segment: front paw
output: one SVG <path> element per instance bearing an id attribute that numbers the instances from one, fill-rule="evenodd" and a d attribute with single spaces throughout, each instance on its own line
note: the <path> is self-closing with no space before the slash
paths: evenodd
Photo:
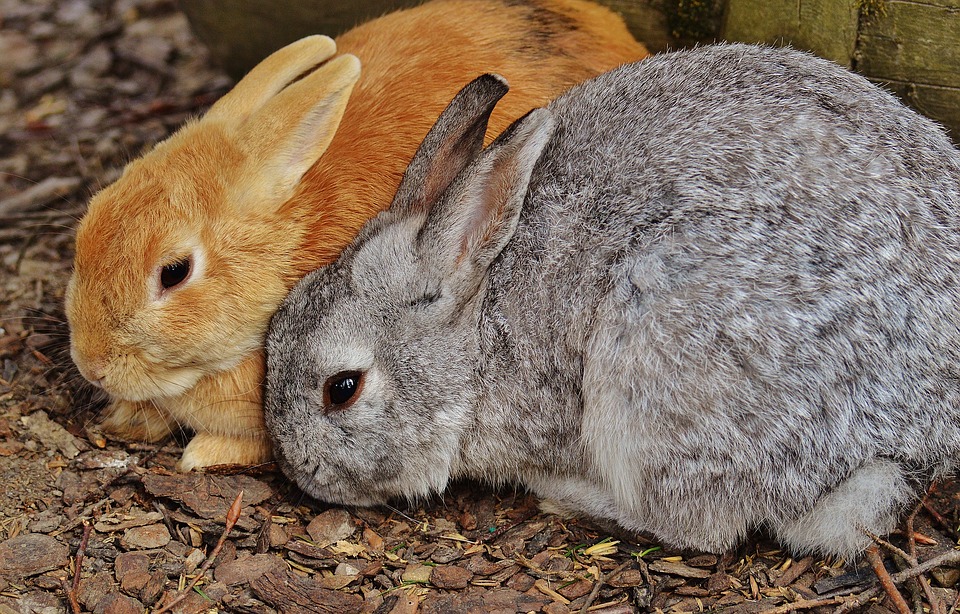
<path id="1" fill-rule="evenodd" d="M 270 462 L 273 458 L 271 441 L 265 437 L 235 437 L 202 433 L 196 435 L 185 448 L 182 457 L 177 466 L 178 470 L 186 472 L 196 468 L 201 468 L 214 465 L 232 464 L 241 465 L 254 465 Z"/>
<path id="2" fill-rule="evenodd" d="M 129 441 L 137 441 L 156 442 L 164 439 L 170 435 L 175 425 L 172 418 L 149 401 L 142 402 L 114 399 L 106 410 L 101 426 L 104 432 L 116 438 Z"/>

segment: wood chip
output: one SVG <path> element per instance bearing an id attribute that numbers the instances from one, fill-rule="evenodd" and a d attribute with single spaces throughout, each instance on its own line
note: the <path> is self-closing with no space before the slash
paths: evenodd
<path id="1" fill-rule="evenodd" d="M 682 563 L 663 560 L 657 560 L 649 563 L 649 571 L 656 573 L 660 573 L 687 578 L 699 579 L 709 577 L 711 574 L 709 570 L 692 567 Z"/>

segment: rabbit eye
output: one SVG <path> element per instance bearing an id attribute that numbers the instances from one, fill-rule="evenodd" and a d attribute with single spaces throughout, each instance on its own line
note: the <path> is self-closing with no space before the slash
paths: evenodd
<path id="1" fill-rule="evenodd" d="M 188 257 L 162 267 L 160 273 L 160 282 L 164 290 L 170 289 L 183 283 L 189 276 L 191 269 L 191 258 Z"/>
<path id="2" fill-rule="evenodd" d="M 329 378 L 326 382 L 324 388 L 324 405 L 326 410 L 343 409 L 349 406 L 356 398 L 363 385 L 364 377 L 362 372 L 356 371 L 343 371 Z"/>

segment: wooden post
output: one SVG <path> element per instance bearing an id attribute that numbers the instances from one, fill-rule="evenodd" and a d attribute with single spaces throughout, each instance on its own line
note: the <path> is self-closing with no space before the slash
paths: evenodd
<path id="1" fill-rule="evenodd" d="M 922 2 L 898 0 L 887 0 L 881 13 L 861 21 L 856 68 L 869 78 L 887 86 L 917 110 L 943 123 L 951 129 L 954 140 L 960 142 L 960 0 L 926 0 Z"/>
<path id="2" fill-rule="evenodd" d="M 858 0 L 729 0 L 723 27 L 723 36 L 729 40 L 777 45 L 788 45 L 812 52 L 821 57 L 827 58 L 847 67 L 851 66 L 856 44 L 858 19 Z"/>
<path id="3" fill-rule="evenodd" d="M 960 0 L 779 0 L 729 0 L 722 33 L 727 40 L 793 45 L 852 68 L 894 92 L 915 109 L 945 125 L 955 141 L 960 142 Z"/>

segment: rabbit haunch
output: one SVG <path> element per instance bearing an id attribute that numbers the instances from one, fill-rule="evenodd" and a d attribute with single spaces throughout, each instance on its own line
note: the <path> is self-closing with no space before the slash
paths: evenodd
<path id="1" fill-rule="evenodd" d="M 333 40 L 320 36 L 308 37 L 279 50 L 258 65 L 204 115 L 128 165 L 120 179 L 95 195 L 77 233 L 75 266 L 66 297 L 72 353 L 81 373 L 112 396 L 103 426 L 111 433 L 129 439 L 160 440 L 179 427 L 195 432 L 179 463 L 182 469 L 225 463 L 259 463 L 272 458 L 262 413 L 263 340 L 270 316 L 301 275 L 334 259 L 365 222 L 388 203 L 413 152 L 447 102 L 466 81 L 492 69 L 504 73 L 516 86 L 490 122 L 497 132 L 535 105 L 542 105 L 572 85 L 646 53 L 614 12 L 584 0 L 436 0 L 365 23 Z"/>
<path id="2" fill-rule="evenodd" d="M 294 288 L 272 321 L 267 343 L 266 417 L 282 467 L 308 494 L 336 503 L 377 504 L 393 497 L 421 497 L 460 477 L 524 485 L 568 511 L 610 520 L 682 547 L 727 550 L 752 529 L 766 529 L 793 550 L 854 555 L 869 542 L 862 529 L 885 534 L 924 483 L 955 468 L 960 445 L 960 155 L 940 129 L 858 75 L 798 51 L 725 44 L 660 56 L 601 75 L 520 120 L 482 151 L 484 121 L 506 87 L 491 75 L 469 84 L 442 114 L 410 164 L 390 209 L 368 224 L 337 262 L 310 274 Z M 330 402 L 323 390 L 347 371 L 364 380 L 349 405 Z"/>

